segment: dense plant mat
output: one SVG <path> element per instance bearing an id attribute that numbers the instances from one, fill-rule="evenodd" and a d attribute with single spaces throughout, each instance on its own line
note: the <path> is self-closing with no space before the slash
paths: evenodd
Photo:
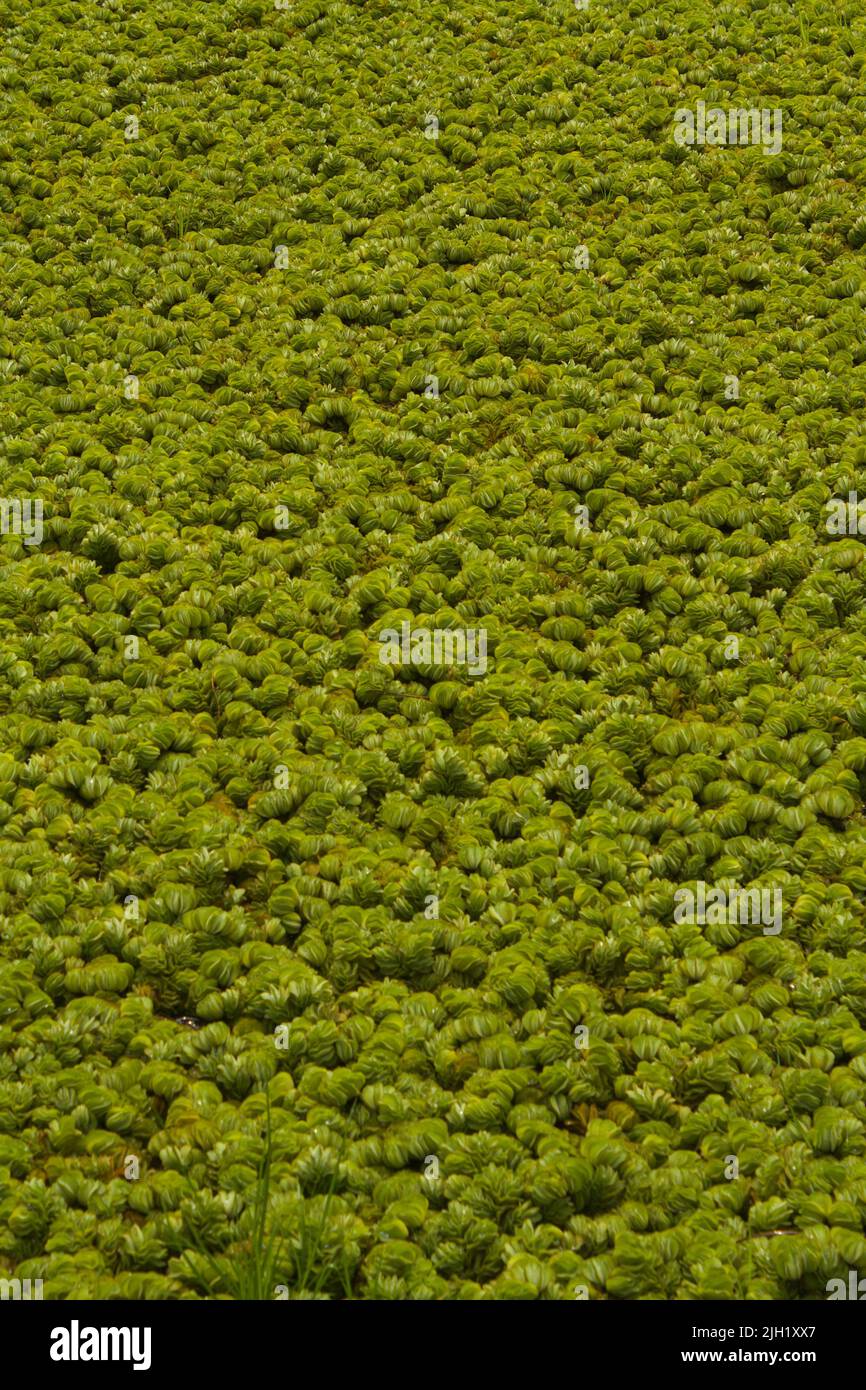
<path id="1" fill-rule="evenodd" d="M 866 1272 L 866 617 L 866 552 L 857 527 L 828 527 L 834 502 L 857 490 L 866 460 L 866 18 L 854 0 L 826 4 L 487 0 L 205 4 L 5 0 L 0 75 L 0 482 L 8 513 L 0 541 L 0 1277 L 43 1280 L 44 1298 L 825 1299 L 828 1281 Z M 679 143 L 674 113 L 698 103 L 782 112 L 782 148 Z M 485 661 L 382 660 L 382 632 L 485 632 Z M 722 888 L 780 900 L 780 917 L 678 910 L 684 898 Z"/>

